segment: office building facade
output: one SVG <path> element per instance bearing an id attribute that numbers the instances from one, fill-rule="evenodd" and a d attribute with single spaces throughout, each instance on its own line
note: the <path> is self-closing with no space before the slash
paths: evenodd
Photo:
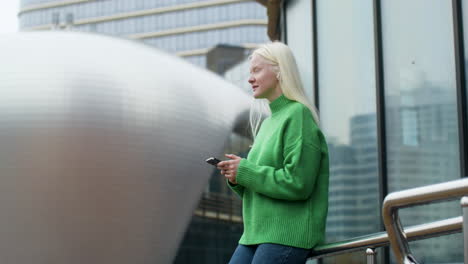
<path id="1" fill-rule="evenodd" d="M 204 67 L 206 63 L 205 56 L 211 48 L 220 43 L 252 48 L 268 40 L 266 33 L 266 12 L 263 6 L 252 0 L 131 0 L 22 0 L 19 14 L 20 30 L 25 31 L 64 29 L 99 33 L 139 40 L 143 42 L 182 57 L 196 64 Z"/>
<path id="2" fill-rule="evenodd" d="M 277 30 L 282 40 L 288 43 L 295 53 L 308 94 L 319 107 L 322 128 L 328 139 L 331 159 L 330 190 L 330 204 L 327 229 L 327 242 L 334 242 L 359 236 L 384 231 L 381 219 L 381 209 L 383 198 L 391 192 L 458 179 L 467 175 L 467 141 L 466 80 L 466 71 L 468 31 L 468 4 L 464 1 L 414 0 L 410 1 L 398 0 L 387 1 L 375 0 L 350 1 L 334 0 L 284 0 L 279 9 L 281 16 L 277 21 L 280 26 Z M 410 243 L 411 250 L 421 263 L 463 263 L 463 239 L 460 233 Z M 461 215 L 459 200 L 404 209 L 400 213 L 403 225 L 408 226 L 427 223 Z M 364 252 L 323 259 L 324 263 L 365 263 Z M 379 263 L 394 263 L 392 252 L 379 250 Z"/>

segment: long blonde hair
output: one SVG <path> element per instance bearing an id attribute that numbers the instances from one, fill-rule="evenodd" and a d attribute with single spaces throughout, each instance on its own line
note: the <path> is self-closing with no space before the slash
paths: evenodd
<path id="1" fill-rule="evenodd" d="M 280 87 L 285 97 L 291 100 L 299 102 L 309 108 L 316 123 L 319 125 L 319 121 L 318 112 L 314 104 L 306 96 L 299 74 L 298 68 L 294 57 L 290 48 L 286 45 L 280 42 L 274 42 L 265 44 L 254 50 L 251 56 L 258 55 L 264 58 L 269 64 L 273 65 L 272 69 L 277 73 Z M 257 134 L 263 117 L 265 113 L 270 113 L 267 99 L 256 99 L 254 102 L 250 110 L 250 126 L 254 140 Z"/>

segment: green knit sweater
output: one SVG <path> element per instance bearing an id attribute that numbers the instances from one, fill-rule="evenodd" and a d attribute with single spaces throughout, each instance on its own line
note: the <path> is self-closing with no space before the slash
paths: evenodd
<path id="1" fill-rule="evenodd" d="M 328 148 L 324 137 L 319 128 L 316 124 L 309 109 L 302 104 L 288 99 L 283 95 L 270 103 L 272 115 L 264 120 L 247 158 L 241 160 L 236 177 L 237 185 L 228 184 L 243 200 L 243 209 L 244 231 L 239 243 L 246 245 L 266 243 L 272 243 L 309 249 L 315 246 L 324 240 L 326 219 L 328 208 L 328 193 L 329 171 Z"/>

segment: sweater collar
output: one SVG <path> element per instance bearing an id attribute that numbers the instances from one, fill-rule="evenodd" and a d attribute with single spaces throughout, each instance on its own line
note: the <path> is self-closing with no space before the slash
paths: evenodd
<path id="1" fill-rule="evenodd" d="M 282 95 L 281 95 L 269 104 L 270 109 L 272 113 L 273 114 L 279 111 L 292 101 L 285 97 L 283 93 Z"/>

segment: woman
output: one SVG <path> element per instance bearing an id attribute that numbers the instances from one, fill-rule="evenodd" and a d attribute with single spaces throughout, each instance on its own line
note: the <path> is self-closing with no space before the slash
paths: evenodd
<path id="1" fill-rule="evenodd" d="M 218 164 L 218 168 L 227 179 L 229 186 L 243 199 L 244 232 L 230 261 L 231 264 L 260 263 L 305 263 L 307 256 L 311 249 L 324 240 L 325 226 L 328 204 L 328 179 L 329 175 L 328 150 L 325 139 L 318 126 L 318 117 L 314 108 L 307 100 L 299 76 L 298 69 L 291 51 L 285 44 L 274 42 L 263 46 L 254 51 L 250 59 L 250 76 L 249 81 L 253 90 L 253 96 L 257 99 L 266 99 L 272 114 L 259 125 L 262 112 L 251 111 L 250 121 L 254 136 L 254 143 L 246 160 L 231 154 L 225 154 L 229 159 Z"/>

